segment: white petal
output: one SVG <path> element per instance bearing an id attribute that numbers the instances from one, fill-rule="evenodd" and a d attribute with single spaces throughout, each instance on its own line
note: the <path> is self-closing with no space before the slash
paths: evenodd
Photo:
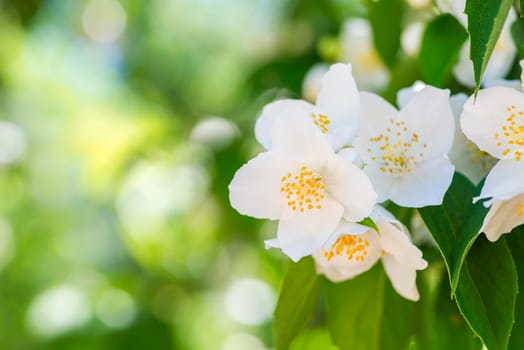
<path id="1" fill-rule="evenodd" d="M 280 245 L 284 253 L 289 256 L 292 260 L 297 261 L 304 256 L 312 254 L 324 244 L 329 238 L 342 218 L 343 210 L 342 206 L 329 196 L 325 197 L 322 204 L 322 209 L 307 211 L 303 213 L 299 213 L 288 219 L 280 220 L 277 234 Z"/>
<path id="2" fill-rule="evenodd" d="M 401 89 L 397 92 L 397 104 L 400 108 L 404 108 L 414 95 L 422 90 L 426 85 L 426 84 L 420 81 L 416 81 L 412 86 Z"/>
<path id="3" fill-rule="evenodd" d="M 335 155 L 328 141 L 319 129 L 311 122 L 305 119 L 304 112 L 300 109 L 288 109 L 289 113 L 286 117 L 276 120 L 272 129 L 272 151 L 280 157 L 286 159 L 298 162 L 312 167 L 314 170 L 319 171 L 324 167 L 325 163 Z"/>
<path id="4" fill-rule="evenodd" d="M 299 166 L 292 163 L 281 160 L 272 156 L 271 152 L 266 152 L 259 155 L 241 167 L 236 173 L 229 186 L 229 196 L 232 207 L 236 209 L 239 213 L 257 218 L 277 219 L 289 215 L 289 209 L 285 197 L 281 192 L 281 178 L 290 171 L 293 171 Z"/>
<path id="5" fill-rule="evenodd" d="M 402 296 L 407 299 L 414 301 L 418 301 L 419 295 L 416 285 L 416 270 L 407 266 L 401 264 L 391 255 L 386 254 L 382 258 L 384 268 L 395 290 Z"/>
<path id="6" fill-rule="evenodd" d="M 381 203 L 386 200 L 390 198 L 394 195 L 397 191 L 399 180 L 398 176 L 391 176 L 390 174 L 382 172 L 379 165 L 372 164 L 365 167 L 364 171 L 368 176 L 372 183 L 373 187 L 377 194 L 377 203 Z"/>
<path id="7" fill-rule="evenodd" d="M 495 199 L 503 199 L 501 200 L 509 199 L 520 193 L 524 192 L 524 161 L 517 162 L 510 160 L 500 160 L 493 168 L 488 175 L 485 183 L 479 196 L 475 198 L 475 200 L 492 197 Z"/>
<path id="8" fill-rule="evenodd" d="M 522 91 L 522 87 L 521 82 L 520 80 L 513 80 L 499 79 L 496 79 L 483 83 L 483 87 L 486 88 L 499 86 L 503 86 L 512 88 L 518 91 Z"/>
<path id="9" fill-rule="evenodd" d="M 499 239 L 502 234 L 509 233 L 514 228 L 523 224 L 524 224 L 524 193 L 507 200 L 495 200 L 483 222 L 480 232 L 484 232 L 488 239 L 493 242 Z"/>
<path id="10" fill-rule="evenodd" d="M 329 161 L 324 172 L 324 178 L 327 191 L 340 203 L 344 206 L 344 218 L 349 221 L 357 222 L 370 215 L 376 202 L 377 196 L 369 179 L 364 172 L 354 165 L 345 161 L 341 156 L 336 156 Z"/>
<path id="11" fill-rule="evenodd" d="M 365 245 L 366 240 L 368 244 L 365 248 L 367 254 L 360 260 L 356 260 L 356 254 L 350 258 L 346 253 L 346 248 L 352 248 L 356 245 L 345 246 L 341 244 L 342 241 L 335 242 L 331 249 L 334 254 L 329 260 L 326 255 L 330 249 L 319 249 L 313 256 L 315 260 L 317 272 L 324 275 L 333 282 L 338 282 L 352 278 L 370 269 L 378 260 L 381 254 L 381 248 L 376 231 L 369 230 L 363 234 L 352 237 L 356 240 L 360 239 Z M 336 244 L 341 245 L 337 254 Z M 342 235 L 341 240 L 346 239 Z"/>
<path id="12" fill-rule="evenodd" d="M 486 176 L 497 160 L 486 153 L 479 150 L 477 146 L 467 139 L 460 127 L 460 116 L 462 113 L 464 103 L 467 101 L 468 97 L 466 94 L 461 93 L 451 96 L 450 102 L 453 112 L 455 123 L 455 131 L 454 142 L 449 155 L 450 162 L 455 166 L 455 170 L 466 176 L 470 180 L 474 183 L 477 184 Z"/>
<path id="13" fill-rule="evenodd" d="M 461 119 L 461 127 L 464 134 L 482 150 L 489 153 L 493 156 L 500 159 L 511 159 L 516 158 L 516 152 L 522 151 L 522 146 L 508 143 L 512 140 L 511 136 L 514 132 L 510 130 L 511 125 L 508 119 L 514 114 L 516 119 L 523 118 L 519 113 L 524 112 L 524 94 L 511 88 L 505 87 L 495 87 L 484 89 L 479 91 L 476 101 L 472 95 L 465 104 Z M 524 132 L 520 132 L 520 137 L 524 136 Z"/>
<path id="14" fill-rule="evenodd" d="M 359 155 L 364 162 L 368 164 L 373 164 L 372 155 L 367 151 L 370 147 L 370 138 L 375 137 L 385 131 L 391 119 L 397 118 L 398 112 L 395 108 L 381 97 L 372 93 L 362 92 L 360 94 L 361 108 L 361 123 L 358 135 L 354 142 L 354 145 Z"/>
<path id="15" fill-rule="evenodd" d="M 449 90 L 438 89 L 428 85 L 424 87 L 421 91 L 415 94 L 404 108 L 399 112 L 405 121 L 409 133 L 416 132 L 419 137 L 419 143 L 413 143 L 413 147 L 419 146 L 424 155 L 424 159 L 428 160 L 448 153 L 452 146 L 454 134 L 454 120 L 453 115 L 449 101 Z M 427 146 L 422 148 L 423 143 Z"/>
<path id="16" fill-rule="evenodd" d="M 360 102 L 356 84 L 353 78 L 350 64 L 334 64 L 324 76 L 316 104 L 319 109 L 329 118 L 330 122 L 327 133 L 341 138 L 333 148 L 337 149 L 350 143 L 355 136 L 358 129 L 360 109 Z"/>
<path id="17" fill-rule="evenodd" d="M 271 143 L 272 131 L 275 121 L 287 117 L 290 113 L 297 114 L 296 110 L 300 111 L 303 110 L 304 119 L 311 119 L 308 117 L 316 111 L 314 106 L 305 101 L 301 100 L 283 99 L 285 100 L 278 100 L 268 104 L 264 107 L 261 114 L 257 120 L 255 126 L 255 136 L 258 142 L 267 149 L 271 149 Z"/>
<path id="18" fill-rule="evenodd" d="M 391 196 L 392 201 L 401 206 L 417 208 L 430 205 L 440 205 L 447 190 L 451 183 L 454 171 L 454 168 L 447 157 L 444 157 L 427 162 L 425 162 L 414 168 L 412 172 L 403 176 L 399 177 L 396 190 Z"/>
<path id="19" fill-rule="evenodd" d="M 311 67 L 306 74 L 303 80 L 302 87 L 302 96 L 308 101 L 314 103 L 316 100 L 321 87 L 322 79 L 329 69 L 329 66 L 323 63 L 318 63 Z"/>
<path id="20" fill-rule="evenodd" d="M 411 268 L 417 270 L 425 269 L 427 266 L 427 262 L 422 257 L 422 253 L 415 245 L 411 243 L 406 233 L 403 232 L 394 225 L 383 219 L 379 219 L 377 222 L 380 234 L 380 243 L 385 253 L 393 256 L 400 264 Z"/>

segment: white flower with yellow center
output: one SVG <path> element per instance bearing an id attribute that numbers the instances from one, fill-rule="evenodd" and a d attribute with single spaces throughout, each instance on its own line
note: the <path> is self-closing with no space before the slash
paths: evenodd
<path id="1" fill-rule="evenodd" d="M 378 91 L 383 89 L 389 81 L 390 77 L 389 72 L 379 55 L 374 46 L 372 29 L 368 21 L 363 19 L 351 19 L 344 22 L 340 37 L 341 47 L 340 61 L 351 63 L 353 67 L 353 75 L 360 89 L 368 91 Z"/>
<path id="2" fill-rule="evenodd" d="M 326 138 L 314 124 L 304 122 L 304 111 L 294 106 L 288 106 L 284 111 L 286 116 L 275 121 L 272 130 L 272 145 L 270 150 L 259 155 L 238 170 L 229 186 L 231 205 L 242 214 L 258 218 L 265 218 L 279 221 L 277 236 L 277 245 L 292 259 L 296 261 L 302 257 L 313 253 L 328 240 L 342 218 L 351 222 L 357 222 L 370 215 L 376 200 L 376 195 L 367 176 L 344 156 L 344 151 L 339 155 L 335 154 Z"/>
<path id="3" fill-rule="evenodd" d="M 419 294 L 416 287 L 416 270 L 427 268 L 427 263 L 422 257 L 421 251 L 411 243 L 404 228 L 391 214 L 377 205 L 372 216 L 379 230 L 378 234 L 374 229 L 361 225 L 343 222 L 336 229 L 336 240 L 326 248 L 321 248 L 313 255 L 316 265 L 317 272 L 324 275 L 333 282 L 338 282 L 350 279 L 370 269 L 381 258 L 386 273 L 396 291 L 405 298 L 415 301 L 419 299 Z"/>
<path id="4" fill-rule="evenodd" d="M 468 97 L 465 93 L 460 93 L 450 97 L 450 103 L 452 110 L 455 123 L 455 132 L 453 145 L 449 154 L 449 159 L 454 166 L 456 171 L 464 175 L 476 185 L 486 176 L 489 171 L 495 164 L 497 159 L 492 157 L 487 153 L 481 150 L 473 143 L 466 138 L 460 127 L 460 116 L 462 112 L 464 103 L 467 101 Z M 405 106 L 415 94 L 426 86 L 423 82 L 417 81 L 413 86 L 406 88 L 400 90 L 397 95 L 397 104 L 401 107 Z M 513 82 L 508 82 L 504 81 L 505 83 L 515 85 Z"/>
<path id="5" fill-rule="evenodd" d="M 453 142 L 454 130 L 454 123 L 449 100 L 449 91 L 426 86 L 411 98 L 399 111 L 379 96 L 368 93 L 361 93 L 361 127 L 357 138 L 354 143 L 360 157 L 365 164 L 364 170 L 370 178 L 379 197 L 378 203 L 389 199 L 404 207 L 418 207 L 441 204 L 445 193 L 451 182 L 454 170 L 447 156 Z"/>
<path id="6" fill-rule="evenodd" d="M 290 107 L 302 110 L 301 115 L 304 121 L 316 125 L 319 130 L 324 133 L 335 150 L 339 150 L 344 146 L 349 145 L 355 136 L 359 126 L 360 105 L 357 87 L 352 75 L 351 64 L 333 64 L 323 77 L 316 100 L 316 106 L 305 101 L 288 99 L 276 101 L 267 105 L 263 110 L 255 125 L 255 135 L 258 141 L 267 149 L 272 148 L 272 129 L 276 121 L 286 117 L 287 112 Z"/>
<path id="7" fill-rule="evenodd" d="M 492 198 L 486 205 L 492 205 L 484 221 L 482 229 L 489 239 L 493 241 L 520 224 L 524 223 L 524 218 L 522 212 L 522 196 L 524 189 L 524 93 L 509 87 L 500 86 L 480 90 L 476 100 L 472 95 L 465 104 L 461 118 L 461 127 L 465 135 L 481 149 L 499 160 L 489 173 L 479 196 L 473 200 Z"/>

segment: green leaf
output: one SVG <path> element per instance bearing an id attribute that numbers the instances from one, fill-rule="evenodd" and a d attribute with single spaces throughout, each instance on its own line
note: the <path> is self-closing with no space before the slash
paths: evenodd
<path id="1" fill-rule="evenodd" d="M 465 12 L 468 16 L 468 29 L 471 41 L 470 56 L 473 64 L 476 86 L 475 93 L 478 91 L 483 74 L 497 41 L 513 1 L 514 0 L 467 0 L 466 5 Z"/>
<path id="2" fill-rule="evenodd" d="M 463 27 L 452 15 L 444 14 L 436 18 L 428 24 L 422 38 L 421 47 L 419 55 L 419 59 L 422 71 L 424 75 L 424 80 L 428 83 L 436 86 L 441 87 L 450 76 L 450 74 L 458 58 L 459 53 L 468 36 L 466 31 Z"/>
<path id="3" fill-rule="evenodd" d="M 297 263 L 290 262 L 287 273 L 284 278 L 283 284 L 275 312 L 273 326 L 275 345 L 276 349 L 287 349 L 298 333 L 304 329 L 314 314 L 319 294 L 323 279 L 318 277 L 315 270 L 314 263 L 311 257 L 307 257 L 302 259 Z"/>
<path id="4" fill-rule="evenodd" d="M 483 235 L 477 239 L 469 253 L 461 273 L 460 279 L 456 291 L 456 301 L 461 313 L 468 323 L 470 327 L 481 339 L 486 347 L 491 350 L 500 350 L 507 349 L 511 330 L 514 320 L 514 314 L 517 291 L 517 272 L 508 246 L 504 238 L 499 239 L 496 243 L 490 243 Z"/>
<path id="5" fill-rule="evenodd" d="M 520 16 L 520 17 L 524 17 L 524 13 L 522 12 L 524 9 L 524 0 L 520 0 L 519 4 L 520 6 L 521 11 Z"/>
<path id="6" fill-rule="evenodd" d="M 523 19 L 518 18 L 511 26 L 511 33 L 513 41 L 517 49 L 519 56 L 522 57 L 524 56 L 524 19 Z"/>
<path id="7" fill-rule="evenodd" d="M 366 219 L 361 220 L 358 224 L 369 227 L 373 229 L 377 232 L 379 232 L 378 226 L 376 224 L 373 220 L 372 218 L 368 217 L 364 218 Z"/>
<path id="8" fill-rule="evenodd" d="M 450 285 L 446 278 L 439 278 L 444 269 L 442 265 L 437 262 L 433 262 L 428 269 L 418 272 L 417 278 L 421 299 L 416 305 L 417 313 L 416 323 L 417 335 L 416 342 L 419 349 L 430 350 L 450 349 L 473 350 L 479 350 L 481 347 L 481 343 L 471 330 L 460 313 L 456 305 L 450 297 Z"/>
<path id="9" fill-rule="evenodd" d="M 318 349 L 327 350 L 338 350 L 335 346 L 331 344 L 331 340 L 329 334 L 327 330 L 322 328 L 314 328 L 297 336 L 290 346 L 290 350 L 320 350 Z"/>
<path id="10" fill-rule="evenodd" d="M 519 350 L 524 349 L 524 224 L 512 230 L 510 234 L 506 235 L 506 239 L 510 248 L 517 269 L 518 277 L 518 285 L 519 293 L 517 296 L 515 311 L 515 322 L 513 326 L 508 348 L 510 350 Z"/>
<path id="11" fill-rule="evenodd" d="M 369 19 L 373 32 L 373 38 L 376 49 L 386 65 L 390 67 L 394 66 L 400 46 L 400 39 L 402 28 L 403 2 L 402 0 L 383 0 L 379 1 L 373 0 L 367 0 L 365 3 L 368 10 Z"/>
<path id="12" fill-rule="evenodd" d="M 455 173 L 452 183 L 445 196 L 442 205 L 438 206 L 430 206 L 418 209 L 422 218 L 434 238 L 443 257 L 447 268 L 450 280 L 452 295 L 457 286 L 461 268 L 468 251 L 478 235 L 483 220 L 488 210 L 479 202 L 475 204 L 472 203 L 472 198 L 479 193 L 482 183 L 476 188 L 469 180 L 459 173 Z"/>
<path id="13" fill-rule="evenodd" d="M 337 284 L 330 283 L 326 285 L 326 313 L 328 328 L 335 344 L 342 350 L 376 350 L 380 349 L 389 350 L 405 349 L 409 342 L 413 329 L 412 319 L 414 308 L 414 303 L 402 298 L 394 291 L 386 277 L 381 264 L 377 264 L 374 268 L 350 280 Z"/>

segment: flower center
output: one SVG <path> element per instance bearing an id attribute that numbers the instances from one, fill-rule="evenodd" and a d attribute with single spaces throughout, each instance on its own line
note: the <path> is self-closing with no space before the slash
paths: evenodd
<path id="1" fill-rule="evenodd" d="M 299 172 L 295 173 L 290 172 L 281 178 L 281 192 L 285 194 L 287 201 L 287 205 L 295 212 L 304 212 L 305 210 L 322 209 L 321 202 L 325 197 L 325 186 L 323 178 L 319 175 L 308 169 L 308 166 L 302 166 Z"/>
<path id="2" fill-rule="evenodd" d="M 496 145 L 503 148 L 502 155 L 505 156 L 512 154 L 516 161 L 520 161 L 524 151 L 524 112 L 520 110 L 517 110 L 515 105 L 511 105 L 506 108 L 508 114 L 503 125 L 501 127 L 499 131 L 494 133 L 493 137 L 497 141 Z"/>
<path id="3" fill-rule="evenodd" d="M 417 164 L 424 156 L 423 152 L 416 152 L 420 147 L 427 148 L 427 144 L 420 145 L 419 135 L 414 132 L 410 132 L 406 126 L 404 121 L 396 121 L 390 118 L 390 125 L 385 132 L 370 138 L 372 147 L 367 149 L 371 155 L 371 160 L 380 162 L 380 172 L 398 175 L 405 173 L 410 173 Z"/>
<path id="4" fill-rule="evenodd" d="M 518 203 L 520 204 L 517 204 L 516 209 L 516 213 L 518 217 L 521 217 L 523 214 L 524 207 L 522 203 Z"/>
<path id="5" fill-rule="evenodd" d="M 329 119 L 326 115 L 318 113 L 318 114 L 313 113 L 311 116 L 315 125 L 321 129 L 322 133 L 327 133 L 329 129 L 328 128 L 329 123 L 330 125 L 330 121 Z"/>
<path id="6" fill-rule="evenodd" d="M 353 260 L 359 262 L 363 262 L 368 253 L 369 241 L 366 239 L 358 235 L 353 235 L 347 234 L 339 237 L 332 246 L 329 250 L 324 250 L 324 257 L 328 260 L 326 261 L 331 261 L 334 256 L 345 256 L 349 261 Z"/>

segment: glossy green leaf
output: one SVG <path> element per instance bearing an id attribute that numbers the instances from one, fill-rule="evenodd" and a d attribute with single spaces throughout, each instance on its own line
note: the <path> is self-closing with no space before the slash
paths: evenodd
<path id="1" fill-rule="evenodd" d="M 323 279 L 317 276 L 312 258 L 308 257 L 302 259 L 297 263 L 290 262 L 287 272 L 284 278 L 283 284 L 275 312 L 273 326 L 275 345 L 276 349 L 287 349 L 299 332 L 302 331 L 311 319 L 314 313 Z"/>
<path id="2" fill-rule="evenodd" d="M 482 224 L 483 219 L 488 210 L 479 202 L 475 204 L 472 203 L 472 198 L 479 193 L 481 185 L 476 188 L 469 180 L 459 173 L 455 173 L 452 183 L 445 196 L 441 206 L 430 206 L 418 209 L 422 218 L 434 238 L 443 257 L 447 268 L 453 293 L 456 288 L 460 274 L 460 271 L 466 255 L 469 249 L 477 237 Z"/>
<path id="3" fill-rule="evenodd" d="M 369 21 L 373 30 L 373 39 L 377 51 L 386 65 L 392 67 L 396 63 L 398 53 L 400 46 L 400 38 L 402 30 L 401 26 L 402 22 L 404 1 L 400 0 L 384 0 L 380 1 L 368 0 L 365 3 L 368 10 Z"/>
<path id="4" fill-rule="evenodd" d="M 483 74 L 497 41 L 510 8 L 513 2 L 512 0 L 467 0 L 466 5 L 465 12 L 468 16 L 468 30 L 471 40 L 470 57 L 473 62 L 474 73 L 476 85 L 476 92 L 479 89 Z"/>
<path id="5" fill-rule="evenodd" d="M 514 314 L 517 291 L 517 274 L 510 250 L 504 238 L 499 239 L 496 243 L 489 242 L 482 234 L 476 241 L 469 253 L 461 273 L 460 279 L 456 291 L 456 301 L 461 313 L 472 329 L 481 339 L 486 347 L 491 350 L 500 350 L 507 349 L 512 326 L 514 321 Z"/>
<path id="6" fill-rule="evenodd" d="M 443 83 L 449 78 L 452 70 L 457 60 L 461 48 L 467 38 L 467 32 L 459 22 L 452 15 L 444 14 L 436 18 L 428 24 L 422 38 L 419 59 L 425 82 L 439 87 L 443 87 Z"/>
<path id="7" fill-rule="evenodd" d="M 335 344 L 342 350 L 376 350 L 380 349 L 389 350 L 405 349 L 413 332 L 413 325 L 412 321 L 414 308 L 414 303 L 404 299 L 395 292 L 387 278 L 380 263 L 373 268 L 353 279 L 337 284 L 330 283 L 326 285 L 326 313 L 328 328 Z"/>
<path id="8" fill-rule="evenodd" d="M 519 293 L 517 296 L 515 311 L 515 322 L 513 326 L 508 348 L 511 350 L 519 350 L 524 349 L 524 224 L 513 230 L 511 233 L 505 236 L 509 246 L 517 269 L 518 277 L 518 285 Z"/>

